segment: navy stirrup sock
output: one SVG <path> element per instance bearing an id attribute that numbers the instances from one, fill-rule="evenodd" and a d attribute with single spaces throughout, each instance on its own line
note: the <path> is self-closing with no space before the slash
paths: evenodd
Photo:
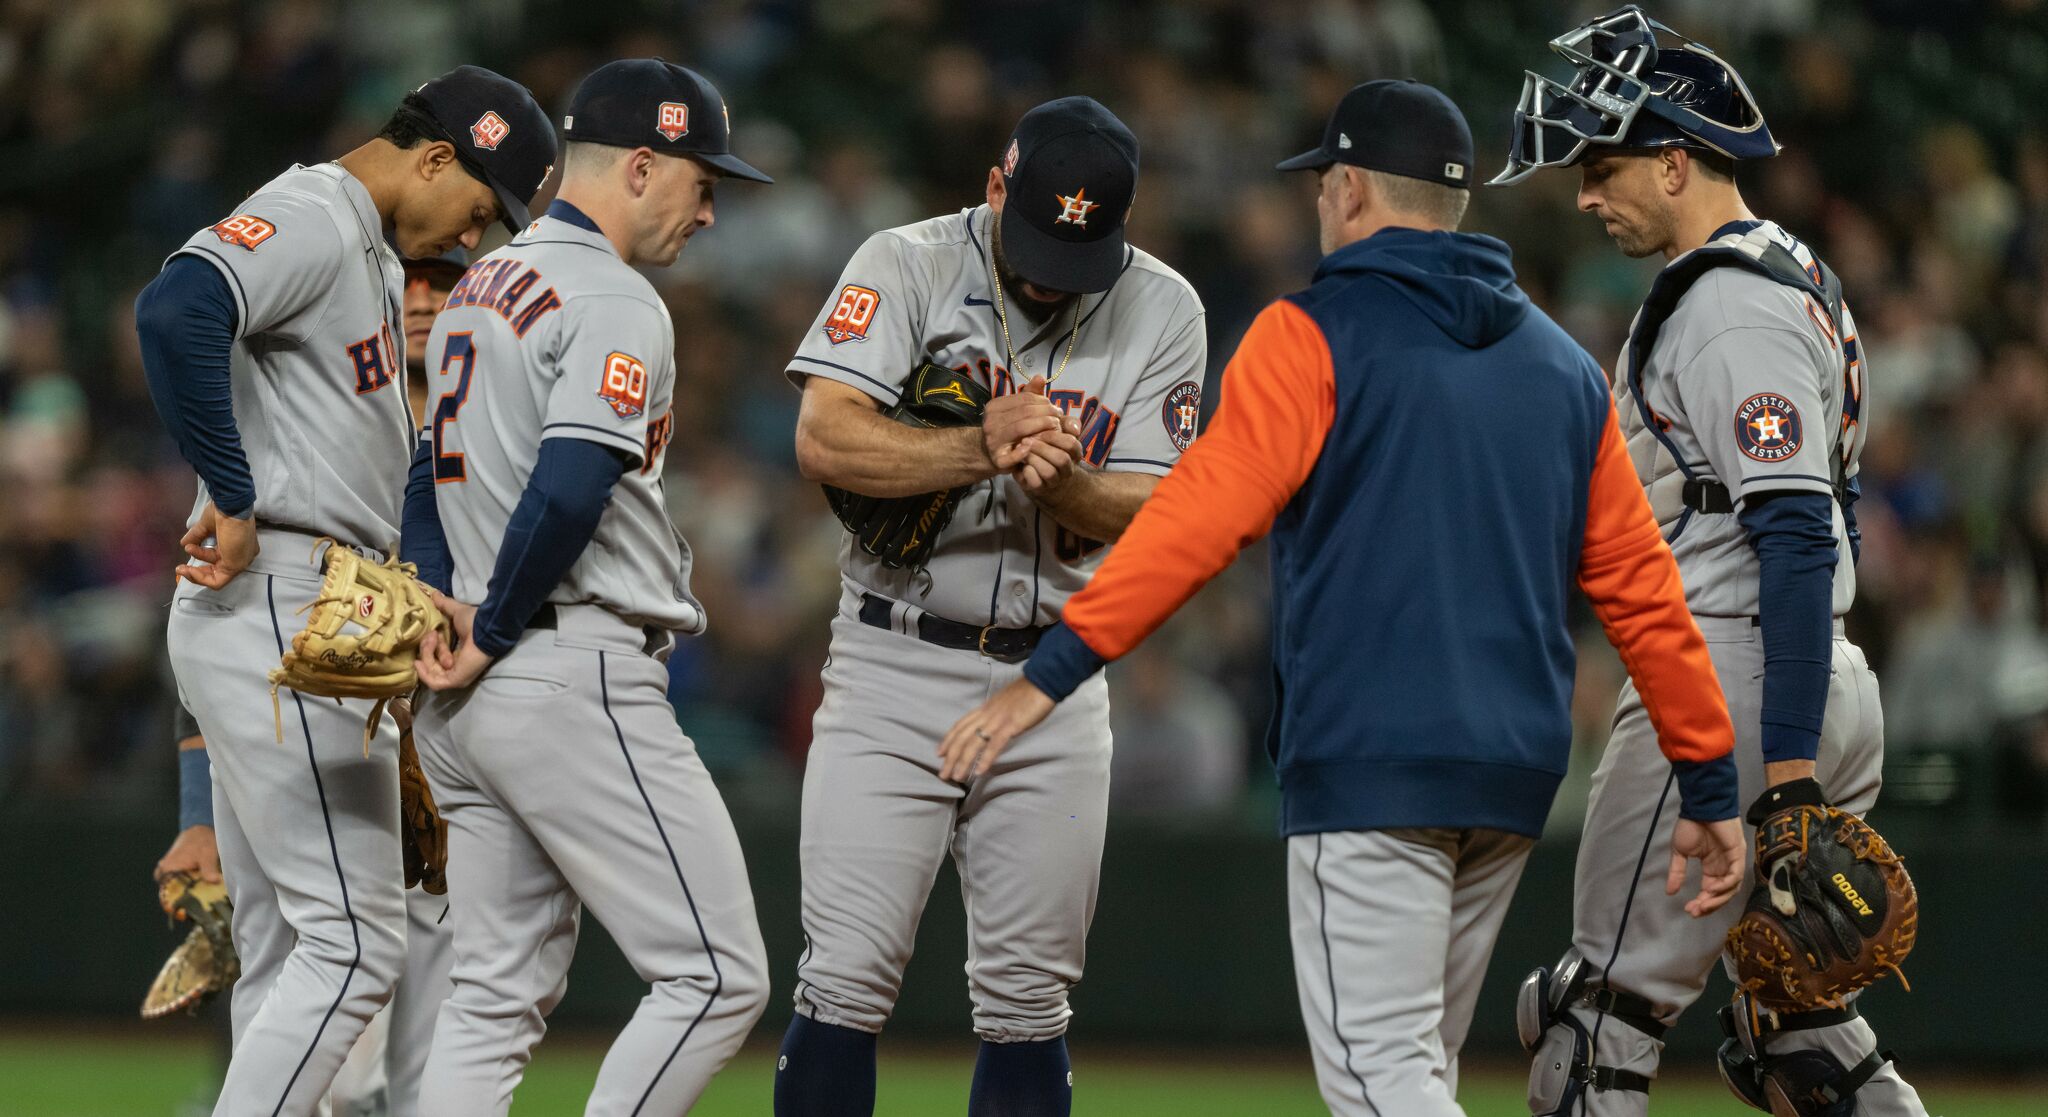
<path id="1" fill-rule="evenodd" d="M 852 1028 L 818 1022 L 796 1013 L 786 1033 L 777 1062 L 773 1104 L 774 1117 L 873 1117 L 876 1091 L 876 1035 Z"/>
<path id="2" fill-rule="evenodd" d="M 1063 1036 L 1049 1040 L 1007 1043 L 982 1042 L 970 1093 L 968 1117 L 1070 1117 L 1072 1100 L 1072 1084 L 1068 1049 Z"/>

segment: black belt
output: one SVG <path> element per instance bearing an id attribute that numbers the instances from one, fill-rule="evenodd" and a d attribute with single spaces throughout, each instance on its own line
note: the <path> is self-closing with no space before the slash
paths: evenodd
<path id="1" fill-rule="evenodd" d="M 530 630 L 557 630 L 559 625 L 559 614 L 554 603 L 543 603 L 526 626 Z M 643 638 L 642 653 L 652 657 L 669 643 L 669 636 L 666 630 L 651 625 L 641 627 Z"/>
<path id="2" fill-rule="evenodd" d="M 1682 493 L 1682 502 L 1684 506 L 1698 512 L 1708 514 L 1730 514 L 1735 510 L 1730 490 L 1718 481 L 1691 479 L 1684 482 Z"/>
<path id="3" fill-rule="evenodd" d="M 1000 661 L 1015 662 L 1028 657 L 1042 636 L 1051 626 L 1016 628 L 970 625 L 926 613 L 919 616 L 917 623 L 917 637 L 925 642 L 950 649 L 972 651 Z M 893 631 L 892 616 L 894 603 L 886 598 L 863 593 L 859 620 L 866 625 Z"/>

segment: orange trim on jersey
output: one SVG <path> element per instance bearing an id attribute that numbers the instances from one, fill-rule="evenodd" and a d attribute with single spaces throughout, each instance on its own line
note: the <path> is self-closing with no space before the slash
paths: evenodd
<path id="1" fill-rule="evenodd" d="M 1106 659 L 1118 659 L 1142 641 L 1250 544 L 1269 532 L 1275 518 L 1310 476 L 1336 415 L 1336 388 L 1331 353 L 1320 329 L 1306 313 L 1288 301 L 1270 304 L 1253 322 L 1223 373 L 1219 405 L 1209 426 L 1150 495 L 1086 587 L 1067 602 L 1062 619 L 1094 652 Z"/>
<path id="2" fill-rule="evenodd" d="M 1734 731 L 1708 649 L 1687 605 L 1678 566 L 1658 527 L 1646 495 L 1634 471 L 1612 399 L 1591 478 L 1578 581 L 1637 688 L 1667 759 L 1697 761 L 1713 760 L 1732 751 Z"/>

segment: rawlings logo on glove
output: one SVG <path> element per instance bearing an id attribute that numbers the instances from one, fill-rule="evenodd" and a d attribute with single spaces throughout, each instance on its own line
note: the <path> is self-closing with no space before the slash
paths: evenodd
<path id="1" fill-rule="evenodd" d="M 446 620 L 433 605 L 412 564 L 399 562 L 395 556 L 377 564 L 325 537 L 316 544 L 316 555 L 324 547 L 324 580 L 320 594 L 301 611 L 310 613 L 306 627 L 294 636 L 278 667 L 269 673 L 278 741 L 284 740 L 278 689 L 285 686 L 310 695 L 337 698 L 374 698 L 378 700 L 365 727 L 365 750 L 388 700 L 411 693 L 418 683 L 414 665 L 418 646 L 428 631 L 438 629 L 447 634 Z"/>

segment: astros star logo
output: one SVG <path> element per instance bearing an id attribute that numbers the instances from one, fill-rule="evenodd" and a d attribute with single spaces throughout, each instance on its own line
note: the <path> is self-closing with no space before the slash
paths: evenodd
<path id="1" fill-rule="evenodd" d="M 1776 462 L 1791 458 L 1800 450 L 1802 442 L 1801 422 L 1798 412 L 1788 399 L 1775 393 L 1761 393 L 1746 400 L 1737 409 L 1735 428 L 1740 448 L 1748 456 L 1759 461 Z"/>
<path id="2" fill-rule="evenodd" d="M 1085 188 L 1077 190 L 1073 196 L 1055 195 L 1062 207 L 1060 215 L 1055 219 L 1055 223 L 1070 223 L 1082 227 L 1086 226 L 1089 212 L 1100 203 L 1085 200 Z"/>

